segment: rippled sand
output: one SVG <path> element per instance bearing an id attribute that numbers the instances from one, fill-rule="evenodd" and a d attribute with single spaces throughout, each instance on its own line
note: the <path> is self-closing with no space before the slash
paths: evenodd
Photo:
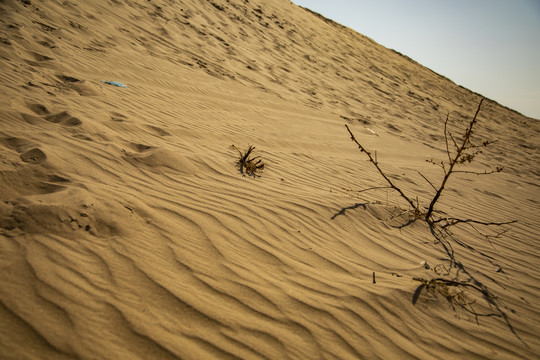
<path id="1" fill-rule="evenodd" d="M 480 171 L 504 165 L 504 173 L 484 176 L 458 174 L 450 181 L 437 207 L 451 216 L 498 222 L 518 220 L 517 224 L 493 228 L 458 226 L 440 243 L 423 221 L 410 222 L 402 199 L 388 189 L 358 192 L 386 184 L 351 140 L 344 125 L 348 125 L 362 144 L 374 153 L 384 171 L 412 197 L 427 205 L 435 192 L 417 171 L 438 185 L 442 170 L 424 160 L 446 160 L 443 124 L 448 113 L 451 131 L 459 137 L 474 113 L 481 97 L 372 40 L 283 0 L 147 1 L 0 1 L 0 359 L 378 359 L 535 359 L 540 352 L 539 225 L 539 123 L 487 99 L 482 106 L 475 140 L 497 139 L 467 170 Z M 231 144 L 244 151 L 251 144 L 266 166 L 259 177 L 242 176 L 235 166 L 238 154 Z M 476 286 L 423 287 L 421 281 L 442 278 Z M 125 89 L 101 81 L 123 81 Z"/>

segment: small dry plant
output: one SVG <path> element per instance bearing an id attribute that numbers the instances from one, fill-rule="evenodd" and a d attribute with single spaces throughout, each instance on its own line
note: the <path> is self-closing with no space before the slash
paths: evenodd
<path id="1" fill-rule="evenodd" d="M 231 145 L 230 148 L 236 150 L 239 156 L 236 162 L 236 165 L 243 177 L 246 175 L 255 177 L 260 176 L 259 174 L 264 168 L 264 164 L 259 156 L 252 156 L 252 155 L 256 147 L 249 145 L 247 151 L 242 151 L 237 147 L 235 145 Z"/>
<path id="2" fill-rule="evenodd" d="M 412 210 L 407 210 L 413 214 L 416 219 L 422 219 L 431 225 L 439 224 L 443 228 L 462 223 L 482 225 L 503 225 L 512 223 L 517 221 L 497 222 L 486 222 L 469 219 L 462 219 L 445 216 L 437 216 L 439 212 L 435 210 L 435 206 L 443 193 L 450 178 L 454 174 L 459 173 L 479 175 L 486 175 L 500 172 L 504 169 L 500 167 L 490 171 L 478 172 L 457 169 L 460 165 L 469 164 L 493 141 L 484 141 L 479 144 L 473 143 L 472 138 L 473 130 L 484 99 L 481 99 L 476 112 L 473 118 L 468 125 L 463 136 L 459 138 L 453 135 L 448 128 L 448 114 L 444 126 L 444 130 L 447 159 L 439 162 L 427 161 L 441 167 L 443 173 L 443 177 L 439 185 L 437 186 L 425 176 L 419 172 L 423 179 L 432 187 L 435 192 L 432 199 L 427 207 L 421 206 L 417 198 L 415 199 L 405 194 L 403 190 L 393 182 L 381 168 L 376 157 L 359 143 L 350 129 L 347 124 L 345 126 L 351 137 L 351 140 L 356 143 L 360 150 L 368 156 L 369 160 L 375 167 L 388 185 L 361 190 L 358 192 L 377 189 L 394 189 L 410 206 Z"/>
<path id="3" fill-rule="evenodd" d="M 416 290 L 413 297 L 413 303 L 415 305 L 423 289 L 426 289 L 427 293 L 442 295 L 455 311 L 457 306 L 476 316 L 480 315 L 475 310 L 473 306 L 476 302 L 475 300 L 468 300 L 464 290 L 469 289 L 475 291 L 484 298 L 489 298 L 493 297 L 489 292 L 472 284 L 464 282 L 450 280 L 442 278 L 435 278 L 428 280 L 424 278 L 418 278 L 416 277 L 412 279 L 421 283 Z"/>
<path id="4" fill-rule="evenodd" d="M 479 142 L 473 141 L 474 128 L 478 121 L 478 117 L 484 98 L 479 104 L 474 116 L 467 126 L 461 137 L 454 135 L 448 128 L 448 114 L 444 123 L 444 134 L 446 149 L 446 159 L 439 162 L 427 161 L 442 168 L 442 180 L 437 184 L 419 172 L 422 177 L 435 192 L 428 205 L 423 206 L 418 199 L 408 195 L 383 171 L 378 162 L 377 157 L 361 145 L 347 125 L 345 126 L 350 135 L 351 139 L 366 156 L 388 185 L 368 188 L 357 192 L 379 189 L 392 189 L 400 195 L 409 205 L 409 210 L 401 210 L 399 214 L 392 217 L 400 217 L 405 214 L 411 219 L 406 225 L 417 220 L 423 220 L 428 224 L 437 244 L 441 245 L 448 258 L 451 269 L 457 269 L 456 279 L 435 278 L 431 279 L 419 278 L 413 279 L 422 283 L 417 289 L 413 297 L 413 304 L 417 301 L 423 289 L 430 293 L 440 294 L 447 299 L 454 309 L 456 305 L 478 316 L 473 307 L 473 302 L 467 301 L 464 290 L 476 292 L 498 311 L 498 315 L 503 317 L 512 332 L 517 336 L 508 319 L 501 305 L 484 284 L 468 270 L 462 262 L 457 259 L 452 243 L 456 243 L 460 246 L 481 256 L 497 267 L 497 272 L 505 273 L 492 256 L 477 249 L 456 237 L 449 229 L 459 224 L 464 224 L 470 226 L 479 234 L 488 238 L 498 238 L 508 230 L 504 230 L 494 235 L 487 235 L 481 232 L 478 227 L 485 227 L 500 226 L 516 222 L 516 220 L 503 222 L 491 222 L 472 219 L 463 219 L 452 217 L 441 211 L 436 210 L 436 206 L 453 174 L 459 173 L 477 175 L 486 175 L 501 172 L 503 167 L 497 167 L 493 170 L 488 170 L 481 172 L 463 170 L 463 166 L 469 164 L 490 145 L 493 141 L 485 141 Z M 458 281 L 457 274 L 463 274 L 468 276 L 470 281 Z"/>

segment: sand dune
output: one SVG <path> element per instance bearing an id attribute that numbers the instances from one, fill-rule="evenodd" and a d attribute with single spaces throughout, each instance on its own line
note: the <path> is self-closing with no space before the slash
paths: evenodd
<path id="1" fill-rule="evenodd" d="M 446 158 L 443 123 L 449 113 L 449 124 L 458 135 L 474 113 L 482 97 L 351 30 L 283 0 L 143 1 L 100 0 L 92 1 L 0 1 L 0 320 L 0 358 L 5 359 L 379 359 L 428 359 L 439 358 L 488 359 L 536 358 L 540 352 L 539 214 L 540 123 L 486 98 L 475 137 L 496 140 L 469 168 L 477 171 L 504 165 L 505 172 L 488 176 L 455 176 L 438 207 L 453 216 L 499 222 L 517 219 L 502 236 L 487 239 L 470 226 L 456 227 L 447 243 L 437 242 L 426 223 L 417 221 L 405 226 L 407 215 L 393 217 L 403 200 L 389 190 L 358 192 L 385 183 L 347 136 L 346 123 L 367 148 L 376 151 L 381 165 L 404 189 L 426 204 L 434 192 L 417 171 L 432 179 L 440 178 L 440 169 L 424 160 Z M 451 302 L 438 291 L 420 291 L 418 278 L 455 280 L 488 289 L 492 299 L 469 287 L 460 287 L 468 307 Z M 235 166 L 238 154 L 230 145 L 245 149 L 251 144 L 266 165 L 260 177 L 243 177 Z M 124 82 L 126 89 L 101 82 Z"/>

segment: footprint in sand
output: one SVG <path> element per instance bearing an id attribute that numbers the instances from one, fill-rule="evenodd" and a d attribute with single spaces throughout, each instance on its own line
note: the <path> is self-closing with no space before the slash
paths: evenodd
<path id="1" fill-rule="evenodd" d="M 138 167 L 142 165 L 148 169 L 152 169 L 156 170 L 162 168 L 168 168 L 187 174 L 193 174 L 198 170 L 197 167 L 193 161 L 189 156 L 177 153 L 170 150 L 138 143 L 128 143 L 128 146 L 133 152 L 123 149 L 123 158 L 130 163 Z"/>
<path id="2" fill-rule="evenodd" d="M 27 105 L 30 110 L 39 115 L 45 115 L 49 114 L 49 111 L 44 105 L 35 103 L 32 103 Z"/>
<path id="3" fill-rule="evenodd" d="M 23 162 L 34 164 L 39 164 L 46 160 L 47 158 L 46 154 L 33 143 L 25 139 L 14 137 L 7 136 L 3 137 L 0 137 L 0 143 L 6 147 L 16 151 L 21 154 L 20 157 Z"/>
<path id="4" fill-rule="evenodd" d="M 170 136 L 172 135 L 168 132 L 159 127 L 158 127 L 151 125 L 146 125 L 150 130 L 154 131 L 157 135 L 162 136 Z"/>
<path id="5" fill-rule="evenodd" d="M 29 114 L 23 113 L 21 113 L 21 117 L 22 117 L 24 121 L 31 125 L 38 125 L 42 123 L 43 121 L 43 119 L 39 117 L 34 116 Z"/>
<path id="6" fill-rule="evenodd" d="M 44 172 L 44 168 L 29 166 L 22 166 L 18 165 L 11 169 L 7 168 L 0 170 L 0 182 L 3 186 L 0 189 L 0 202 L 16 197 L 39 194 L 48 194 L 61 191 L 66 189 L 66 185 L 71 184 L 70 180 L 61 175 Z M 37 165 L 43 163 L 48 158 L 44 151 L 38 148 L 36 144 L 24 138 L 14 137 L 4 133 L 0 133 L 0 145 L 17 152 L 21 160 L 29 165 Z"/>
<path id="7" fill-rule="evenodd" d="M 54 41 L 50 39 L 44 39 L 46 40 L 38 41 L 37 42 L 38 44 L 45 47 L 52 49 L 58 47 L 56 46 Z"/>
<path id="8" fill-rule="evenodd" d="M 73 83 L 75 83 L 80 81 L 82 80 L 77 79 L 77 78 L 65 75 L 57 75 L 57 78 L 64 82 Z"/>
<path id="9" fill-rule="evenodd" d="M 130 147 L 134 149 L 136 152 L 141 153 L 149 150 L 154 148 L 153 146 L 141 144 L 139 143 L 129 143 Z"/>
<path id="10" fill-rule="evenodd" d="M 40 149 L 38 148 L 34 148 L 32 149 L 27 151 L 21 154 L 20 157 L 23 162 L 35 164 L 39 164 L 46 160 L 47 158 L 46 154 Z"/>
<path id="11" fill-rule="evenodd" d="M 127 120 L 127 117 L 124 115 L 120 113 L 116 112 L 111 112 L 111 120 L 114 121 L 119 122 L 123 122 Z"/>
<path id="12" fill-rule="evenodd" d="M 59 113 L 46 116 L 45 119 L 46 120 L 53 123 L 60 124 L 66 126 L 79 126 L 83 123 L 82 122 L 81 120 L 77 118 L 72 116 L 69 112 L 65 111 L 63 111 Z"/>
<path id="13" fill-rule="evenodd" d="M 25 102 L 24 106 L 35 114 L 42 116 L 48 115 L 49 111 L 44 105 L 37 103 Z M 23 112 L 20 112 L 21 116 L 28 124 L 35 125 L 39 125 L 44 123 L 44 118 L 40 117 Z"/>
<path id="14" fill-rule="evenodd" d="M 54 65 L 50 63 L 54 59 L 45 55 L 44 55 L 34 52 L 29 53 L 31 54 L 34 59 L 35 60 L 25 60 L 27 63 L 33 66 L 40 67 L 45 67 L 54 68 Z"/>
<path id="15" fill-rule="evenodd" d="M 61 74 L 55 76 L 62 82 L 57 86 L 61 89 L 68 90 L 73 90 L 77 92 L 82 96 L 94 96 L 99 94 L 99 86 L 96 84 L 90 84 L 86 81 L 67 75 Z"/>
<path id="16" fill-rule="evenodd" d="M 34 147 L 35 145 L 29 141 L 21 138 L 13 137 L 1 137 L 0 140 L 0 144 L 2 144 L 8 148 L 9 148 L 16 151 L 16 152 L 21 153 L 26 149 L 30 147 Z"/>
<path id="17" fill-rule="evenodd" d="M 82 125 L 82 121 L 78 118 L 73 116 L 67 111 L 63 111 L 55 114 L 51 114 L 47 107 L 41 104 L 37 103 L 27 103 L 27 107 L 33 112 L 43 117 L 47 121 L 53 123 L 71 127 L 78 126 Z M 28 122 L 32 124 L 39 123 L 42 119 L 28 114 L 22 113 L 23 118 Z"/>
<path id="18" fill-rule="evenodd" d="M 35 60 L 40 62 L 45 61 L 49 61 L 54 60 L 54 59 L 45 55 L 40 54 L 35 52 L 32 52 L 31 54 L 34 58 Z"/>
<path id="19" fill-rule="evenodd" d="M 25 167 L 26 168 L 20 168 L 15 171 L 0 171 L 0 182 L 3 186 L 0 190 L 0 203 L 6 201 L 23 196 L 29 196 L 41 194 L 49 194 L 59 192 L 67 189 L 69 184 L 71 184 L 70 180 L 55 174 L 46 174 L 40 169 Z"/>

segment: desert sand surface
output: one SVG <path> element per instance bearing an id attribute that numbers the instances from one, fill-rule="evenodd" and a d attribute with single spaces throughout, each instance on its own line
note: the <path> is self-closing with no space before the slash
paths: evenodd
<path id="1" fill-rule="evenodd" d="M 483 97 L 356 32 L 284 0 L 109 0 L 77 1 L 1 0 L 0 9 L 0 359 L 537 359 L 540 353 L 539 122 L 487 99 L 483 102 L 473 139 L 495 141 L 462 170 L 478 171 L 504 166 L 504 172 L 483 176 L 456 173 L 449 181 L 436 208 L 450 216 L 487 222 L 519 221 L 505 226 L 454 225 L 442 241 L 424 220 L 413 220 L 403 199 L 390 189 L 359 191 L 387 184 L 349 137 L 346 124 L 396 184 L 426 207 L 435 192 L 422 175 L 438 186 L 443 170 L 431 163 L 447 159 L 443 122 L 459 138 Z M 251 144 L 266 167 L 255 176 L 243 176 L 234 163 Z M 460 286 L 422 286 L 434 278 L 455 281 Z M 123 82 L 124 88 L 101 81 Z"/>

